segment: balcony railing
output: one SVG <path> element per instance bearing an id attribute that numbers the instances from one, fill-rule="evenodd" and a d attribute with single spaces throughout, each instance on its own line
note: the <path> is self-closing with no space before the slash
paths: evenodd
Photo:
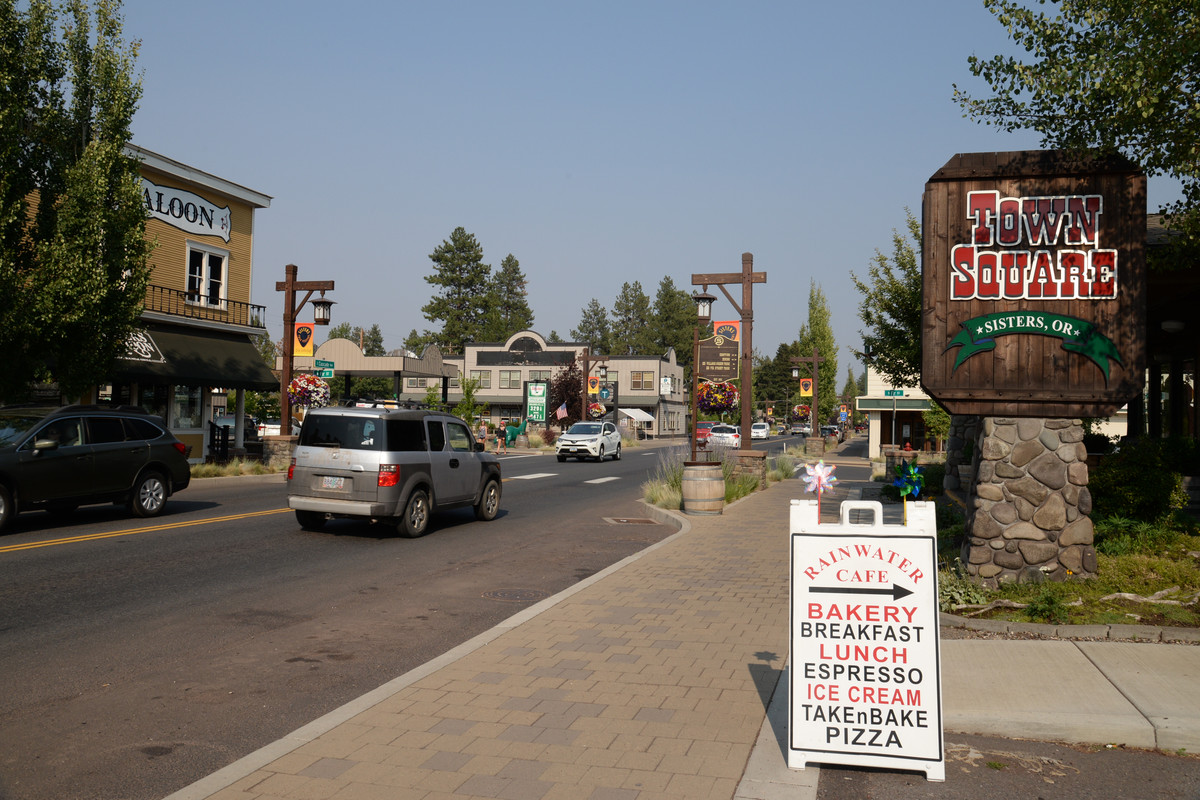
<path id="1" fill-rule="evenodd" d="M 144 304 L 146 311 L 168 314 L 194 319 L 212 320 L 229 324 L 265 329 L 265 306 L 230 300 L 223 300 L 217 304 L 210 304 L 204 295 L 197 293 L 191 293 L 156 285 L 148 285 Z"/>

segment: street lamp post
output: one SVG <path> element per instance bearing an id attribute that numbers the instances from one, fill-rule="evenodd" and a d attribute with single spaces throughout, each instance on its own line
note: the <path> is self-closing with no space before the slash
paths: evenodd
<path id="1" fill-rule="evenodd" d="M 284 329 L 282 363 L 280 378 L 280 406 L 281 414 L 280 435 L 291 435 L 291 404 L 287 392 L 293 370 L 295 326 L 296 319 L 302 309 L 316 291 L 321 291 L 321 298 L 311 300 L 314 310 L 314 323 L 320 325 L 328 325 L 331 317 L 331 307 L 334 301 L 324 298 L 324 292 L 334 290 L 334 281 L 296 281 L 298 269 L 293 263 L 285 266 L 285 281 L 276 282 L 276 291 L 284 292 L 284 308 L 283 315 Z M 296 294 L 301 291 L 306 292 L 302 300 L 296 304 Z"/>
<path id="2" fill-rule="evenodd" d="M 694 328 L 694 334 L 691 391 L 691 414 L 693 422 L 691 436 L 691 461 L 696 462 L 698 409 L 697 400 L 699 361 L 699 331 L 701 327 L 706 327 L 711 317 L 712 304 L 715 298 L 706 291 L 699 293 L 693 292 L 692 297 L 697 307 L 697 322 Z"/>

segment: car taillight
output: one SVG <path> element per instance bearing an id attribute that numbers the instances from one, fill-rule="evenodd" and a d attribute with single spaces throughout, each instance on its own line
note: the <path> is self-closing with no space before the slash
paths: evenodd
<path id="1" fill-rule="evenodd" d="M 377 484 L 380 487 L 392 487 L 397 485 L 399 478 L 399 465 L 381 465 L 379 469 Z"/>
<path id="2" fill-rule="evenodd" d="M 289 466 L 287 474 L 287 480 L 290 481 L 293 479 L 296 462 L 294 457 L 292 457 Z"/>
<path id="3" fill-rule="evenodd" d="M 181 454 L 186 456 L 187 452 L 187 446 L 183 442 L 177 441 L 172 443 L 172 446 Z"/>

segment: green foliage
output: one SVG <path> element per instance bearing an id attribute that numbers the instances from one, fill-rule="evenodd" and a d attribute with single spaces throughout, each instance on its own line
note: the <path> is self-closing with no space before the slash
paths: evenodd
<path id="1" fill-rule="evenodd" d="M 474 426 L 476 418 L 484 414 L 488 409 L 488 405 L 483 403 L 476 403 L 475 394 L 479 386 L 479 380 L 463 377 L 460 381 L 462 396 L 458 404 L 450 412 Z"/>
<path id="2" fill-rule="evenodd" d="M 968 116 L 1007 131 L 1030 129 L 1041 134 L 1043 147 L 1083 152 L 1091 149 L 1102 154 L 1120 152 L 1139 164 L 1150 175 L 1164 174 L 1180 180 L 1184 199 L 1170 210 L 1179 215 L 1171 221 L 1171 228 L 1182 233 L 1175 246 L 1195 252 L 1200 233 L 1200 165 L 1196 142 L 1200 140 L 1200 104 L 1196 104 L 1196 42 L 1200 40 L 1200 5 L 1176 0 L 1060 0 L 1044 14 L 1014 0 L 985 0 L 984 4 L 1028 55 L 1028 61 L 1002 55 L 968 58 L 970 73 L 986 81 L 992 96 L 976 97 L 954 86 L 954 96 Z M 1190 264 L 1194 261 L 1167 258 L 1164 263 Z"/>
<path id="3" fill-rule="evenodd" d="M 839 400 L 837 393 L 837 346 L 830 322 L 831 316 L 824 293 L 815 281 L 811 281 L 808 308 L 808 320 L 799 332 L 797 352 L 800 357 L 812 357 L 815 348 L 824 360 L 819 366 L 816 393 L 818 425 L 830 419 Z M 800 364 L 801 376 L 811 375 L 811 364 Z"/>
<path id="4" fill-rule="evenodd" d="M 1064 597 L 1068 584 L 1053 582 L 1045 582 L 1040 584 L 1037 594 L 1028 602 L 1025 612 L 1030 619 L 1036 622 L 1052 624 L 1064 624 L 1068 622 L 1069 610 L 1064 601 Z"/>
<path id="5" fill-rule="evenodd" d="M 1187 496 L 1182 487 L 1182 476 L 1179 468 L 1189 465 L 1196 451 L 1193 446 L 1169 440 L 1142 438 L 1127 442 L 1119 452 L 1105 456 L 1089 474 L 1089 489 L 1092 496 L 1094 514 L 1098 517 L 1122 517 L 1144 521 L 1154 521 L 1187 504 Z"/>
<path id="6" fill-rule="evenodd" d="M 1094 521 L 1094 546 L 1098 553 L 1113 556 L 1138 554 L 1147 555 L 1157 554 L 1179 543 L 1187 534 L 1185 530 L 1165 522 L 1156 523 L 1134 520 L 1121 517 L 1108 517 Z"/>
<path id="7" fill-rule="evenodd" d="M 574 341 L 585 343 L 590 350 L 591 354 L 608 354 L 611 349 L 612 333 L 607 310 L 593 297 L 582 311 L 579 327 L 571 329 L 570 334 Z"/>
<path id="8" fill-rule="evenodd" d="M 677 288 L 670 276 L 665 276 L 660 282 L 653 306 L 650 325 L 653 348 L 649 353 L 666 353 L 668 348 L 674 348 L 676 352 L 676 359 L 688 375 L 692 361 L 692 349 L 693 329 L 696 323 L 696 312 L 695 305 L 689 294 Z"/>
<path id="9" fill-rule="evenodd" d="M 865 281 L 852 272 L 851 278 L 860 294 L 859 317 L 864 327 L 862 331 L 863 352 L 855 352 L 859 358 L 864 358 L 869 350 L 872 367 L 896 386 L 914 385 L 919 379 L 921 371 L 920 333 L 922 277 L 919 256 L 922 245 L 921 226 L 910 210 L 906 209 L 907 238 L 893 229 L 893 253 L 891 258 L 877 250 Z"/>
<path id="10" fill-rule="evenodd" d="M 502 342 L 514 334 L 532 327 L 535 317 L 527 302 L 527 278 L 520 269 L 518 260 L 509 253 L 502 262 L 491 283 L 490 293 L 490 306 L 482 336 L 483 341 Z"/>
<path id="11" fill-rule="evenodd" d="M 483 249 L 474 236 L 458 226 L 429 257 L 435 267 L 433 273 L 425 276 L 425 281 L 440 290 L 421 310 L 429 321 L 443 323 L 438 338 L 439 343 L 455 353 L 462 354 L 468 342 L 480 341 L 485 322 L 492 307 L 491 296 L 491 267 L 483 262 Z"/>
<path id="12" fill-rule="evenodd" d="M 123 353 L 128 336 L 140 326 L 140 313 L 150 275 L 148 260 L 151 247 L 145 237 L 146 216 L 137 161 L 124 152 L 143 87 L 134 69 L 139 43 L 123 41 L 119 0 L 71 1 L 57 8 L 47 0 L 30 0 L 26 3 L 0 2 L 0 227 L 0 345 L 5 355 L 5 369 L 0 374 L 0 401 L 21 398 L 31 381 L 57 381 L 62 394 L 78 396 L 110 374 L 113 361 Z M 38 199 L 31 218 L 30 198 Z"/>
<path id="13" fill-rule="evenodd" d="M 614 303 L 611 319 L 611 340 L 609 353 L 615 355 L 634 355 L 652 353 L 656 348 L 651 327 L 651 315 L 650 302 L 639 281 L 635 281 L 631 284 L 625 281 Z"/>
<path id="14" fill-rule="evenodd" d="M 956 558 L 953 568 L 941 570 L 938 576 L 938 602 L 940 611 L 947 613 L 954 613 L 958 607 L 969 605 L 981 605 L 989 602 L 989 591 L 971 580 L 965 573 L 960 562 Z"/>

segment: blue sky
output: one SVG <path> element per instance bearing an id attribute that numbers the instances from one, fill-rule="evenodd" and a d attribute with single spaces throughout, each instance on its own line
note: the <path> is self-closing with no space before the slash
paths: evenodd
<path id="1" fill-rule="evenodd" d="M 1032 133 L 1006 134 L 964 119 L 951 97 L 954 83 L 983 94 L 983 84 L 968 75 L 967 57 L 1011 50 L 1005 31 L 977 0 L 798 2 L 287 2 L 126 0 L 125 37 L 140 39 L 145 93 L 133 126 L 135 144 L 274 197 L 256 217 L 253 302 L 266 306 L 271 333 L 281 335 L 282 295 L 273 290 L 287 263 L 297 263 L 301 280 L 336 280 L 334 322 L 381 326 L 387 348 L 399 347 L 410 330 L 434 327 L 419 310 L 432 296 L 429 256 L 459 225 L 475 235 L 494 270 L 510 252 L 526 274 L 535 330 L 569 339 L 591 297 L 610 309 L 624 282 L 639 281 L 652 300 L 664 275 L 689 292 L 692 273 L 741 271 L 741 253 L 750 251 L 768 283 L 754 287 L 754 347 L 769 357 L 797 335 L 806 318 L 810 280 L 826 294 L 839 347 L 839 384 L 860 342 L 857 296 L 849 272 L 864 276 L 876 250 L 891 253 L 892 230 L 904 228 L 906 206 L 919 216 L 924 182 L 955 153 L 1036 148 Z M 1174 195 L 1170 184 L 1151 181 L 1150 206 Z M 718 320 L 737 316 L 716 289 Z"/>

